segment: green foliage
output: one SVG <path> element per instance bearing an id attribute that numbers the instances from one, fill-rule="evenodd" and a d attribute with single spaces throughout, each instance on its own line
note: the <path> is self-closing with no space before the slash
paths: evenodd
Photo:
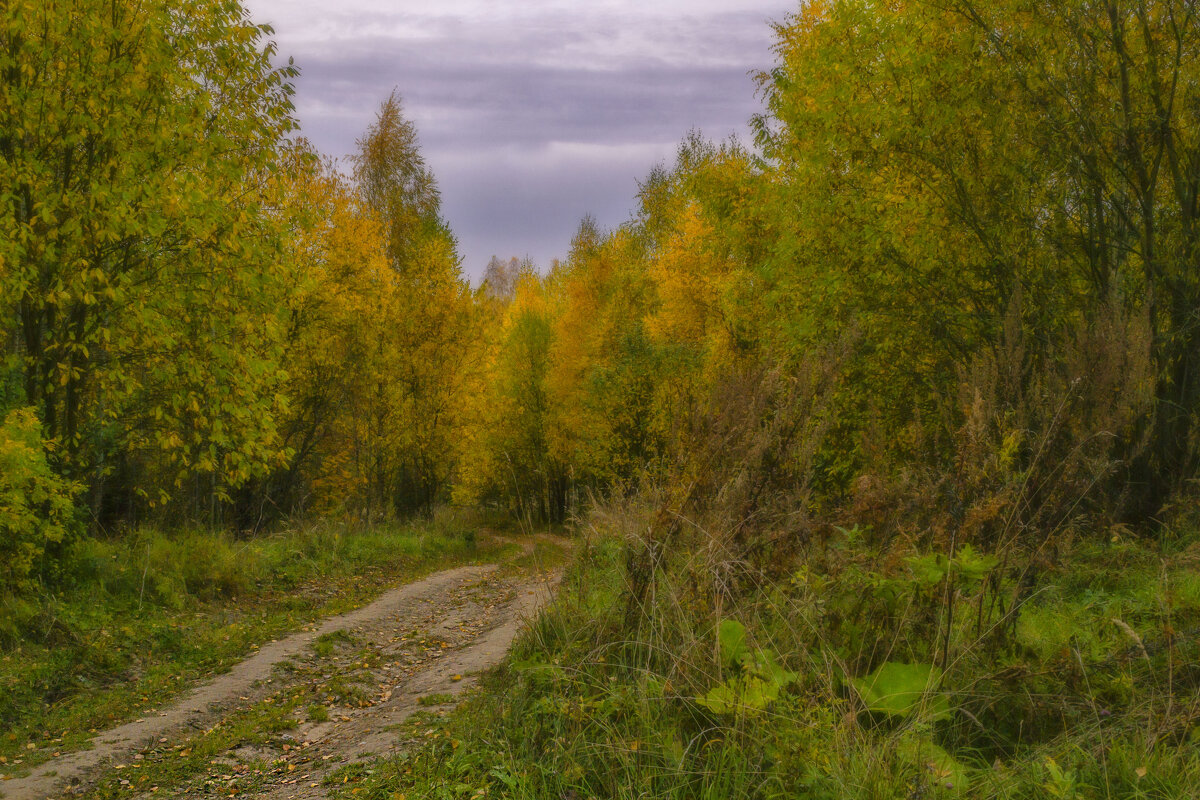
<path id="1" fill-rule="evenodd" d="M 783 669 L 773 651 L 767 649 L 744 653 L 738 663 L 738 673 L 715 687 L 703 696 L 695 699 L 697 703 L 717 714 L 757 713 L 764 710 L 778 699 L 781 691 L 796 679 L 796 674 Z"/>
<path id="2" fill-rule="evenodd" d="M 289 64 L 275 68 L 267 27 L 253 25 L 237 0 L 191 0 L 186 3 L 83 2 L 68 6 L 18 0 L 0 12 L 0 260 L 4 267 L 0 291 L 17 347 L 8 354 L 23 369 L 25 404 L 34 407 L 61 472 L 87 483 L 96 511 L 115 473 L 133 478 L 119 489 L 156 506 L 178 496 L 185 483 L 206 478 L 218 497 L 278 464 L 281 450 L 275 427 L 284 330 L 281 299 L 291 283 L 280 250 L 288 225 L 269 177 L 278 167 L 283 138 L 293 129 L 290 79 L 299 73 Z"/>
<path id="3" fill-rule="evenodd" d="M 402 274 L 421 269 L 417 262 L 422 245 L 433 235 L 444 234 L 439 216 L 440 196 L 434 176 L 427 168 L 420 152 L 416 127 L 412 121 L 405 119 L 400 98 L 394 93 L 382 104 L 374 122 L 358 143 L 359 151 L 355 157 L 355 178 L 365 206 L 382 222 L 387 235 L 386 252 L 394 268 Z"/>
<path id="4" fill-rule="evenodd" d="M 870 675 L 852 681 L 866 708 L 871 711 L 895 717 L 907 717 L 921 709 L 929 713 L 923 715 L 932 720 L 946 717 L 949 713 L 949 706 L 945 696 L 936 693 L 941 679 L 940 670 L 931 665 L 919 664 L 907 664 L 889 661 L 882 664 Z"/>
<path id="5" fill-rule="evenodd" d="M 28 590 L 48 547 L 63 544 L 76 526 L 73 498 L 77 489 L 53 472 L 48 463 L 40 426 L 31 408 L 9 411 L 0 425 L 0 596 Z"/>
<path id="6" fill-rule="evenodd" d="M 752 649 L 746 645 L 747 631 L 742 624 L 734 620 L 721 620 L 716 631 L 723 665 L 734 672 L 731 676 L 695 700 L 698 704 L 717 714 L 737 714 L 761 712 L 778 699 L 780 692 L 796 679 L 797 675 L 782 668 L 774 651 L 767 649 Z"/>
<path id="7" fill-rule="evenodd" d="M 724 619 L 720 622 L 717 629 L 717 637 L 722 659 L 726 667 L 733 667 L 739 664 L 749 651 L 746 644 L 747 632 L 743 624 L 735 620 Z"/>
<path id="8" fill-rule="evenodd" d="M 917 738 L 905 741 L 898 750 L 898 754 L 912 764 L 925 775 L 936 791 L 940 789 L 953 796 L 970 796 L 971 779 L 968 770 L 941 747 L 926 738 Z"/>
<path id="9" fill-rule="evenodd" d="M 941 553 L 908 557 L 906 561 L 912 571 L 914 580 L 923 588 L 932 588 L 942 584 L 947 580 L 960 580 L 962 584 L 968 590 L 979 585 L 989 572 L 1000 564 L 998 557 L 984 554 L 978 554 L 970 544 L 966 544 L 955 552 L 950 558 Z"/>
<path id="10" fill-rule="evenodd" d="M 1075 771 L 1069 769 L 1065 770 L 1052 758 L 1048 757 L 1044 764 L 1046 775 L 1044 787 L 1050 796 L 1058 798 L 1072 798 L 1077 796 L 1077 775 Z"/>

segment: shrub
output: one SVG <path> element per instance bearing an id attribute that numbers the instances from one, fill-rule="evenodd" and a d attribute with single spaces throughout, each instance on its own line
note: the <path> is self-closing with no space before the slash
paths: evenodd
<path id="1" fill-rule="evenodd" d="M 31 408 L 11 410 L 0 425 L 0 594 L 26 591 L 30 587 L 34 573 L 48 546 L 63 542 L 74 527 L 73 485 L 54 473 L 47 460 L 39 422 Z"/>

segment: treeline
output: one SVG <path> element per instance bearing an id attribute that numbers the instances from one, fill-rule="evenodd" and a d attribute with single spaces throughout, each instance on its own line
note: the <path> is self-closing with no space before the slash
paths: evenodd
<path id="1" fill-rule="evenodd" d="M 1200 204 L 1200 69 L 1191 54 L 1200 43 L 1200 22 L 1191 4 L 1178 2 L 1069 4 L 1000 0 L 905 4 L 809 1 L 777 27 L 776 66 L 757 78 L 768 111 L 754 121 L 755 150 L 688 137 L 675 163 L 646 177 L 634 219 L 607 233 L 585 220 L 566 260 L 541 278 L 527 269 L 493 295 L 512 297 L 497 318 L 478 457 L 463 467 L 463 486 L 507 498 L 530 514 L 556 520 L 581 494 L 670 485 L 662 508 L 681 514 L 740 470 L 753 472 L 745 515 L 779 491 L 791 498 L 773 519 L 787 527 L 841 517 L 873 522 L 880 537 L 904 531 L 994 547 L 1018 534 L 1044 538 L 1052 530 L 1153 526 L 1195 476 L 1200 378 L 1200 271 L 1196 266 Z"/>
<path id="2" fill-rule="evenodd" d="M 184 519 L 252 531 L 294 513 L 417 514 L 446 501 L 499 504 L 528 521 L 562 521 L 589 497 L 659 491 L 665 518 L 678 519 L 719 495 L 783 544 L 852 510 L 882 537 L 901 531 L 989 546 L 1049 529 L 1150 525 L 1196 474 L 1197 448 L 1200 167 L 1196 15 L 1188 2 L 1105 3 L 1077 7 L 1013 0 L 912 4 L 810 2 L 777 26 L 776 67 L 758 77 L 767 112 L 754 121 L 755 148 L 688 137 L 675 161 L 642 181 L 635 218 L 608 232 L 585 219 L 566 258 L 541 275 L 531 265 L 495 260 L 478 291 L 465 282 L 434 182 L 396 97 L 386 100 L 344 175 L 297 139 L 291 97 L 295 66 L 277 66 L 269 28 L 254 24 L 237 0 L 53 5 L 17 0 L 0 16 L 0 286 L 6 330 L 3 439 L 4 552 L 13 580 L 30 573 L 44 548 L 81 528 Z"/>
<path id="3" fill-rule="evenodd" d="M 0 10 L 0 298 L 4 311 L 5 355 L 2 385 L 0 583 L 10 589 L 53 568 L 55 549 L 77 532 L 149 522 L 193 522 L 253 531 L 287 514 L 339 511 L 364 517 L 427 512 L 446 484 L 475 320 L 469 286 L 460 273 L 454 239 L 439 214 L 439 193 L 396 97 L 388 99 L 360 140 L 349 175 L 324 162 L 297 135 L 290 82 L 299 72 L 292 64 L 277 66 L 269 27 L 254 24 L 237 0 L 50 3 L 19 0 Z"/>

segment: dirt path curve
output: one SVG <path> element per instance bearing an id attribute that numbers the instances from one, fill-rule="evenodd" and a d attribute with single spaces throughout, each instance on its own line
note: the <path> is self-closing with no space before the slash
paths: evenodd
<path id="1" fill-rule="evenodd" d="M 212 796 L 217 785 L 236 788 L 240 797 L 325 798 L 320 777 L 351 759 L 389 754 L 398 738 L 391 729 L 424 705 L 450 703 L 453 696 L 474 684 L 476 674 L 501 661 L 521 627 L 551 595 L 560 575 L 557 571 L 487 565 L 451 569 L 387 592 L 368 606 L 321 622 L 318 626 L 269 643 L 227 672 L 196 688 L 156 716 L 139 719 L 96 736 L 91 749 L 63 755 L 39 766 L 30 775 L 0 784 L 3 800 L 38 800 L 88 794 L 99 780 L 111 785 L 107 795 L 162 797 L 167 793 L 146 785 L 156 761 L 178 755 L 186 740 L 206 734 L 241 713 L 306 692 L 322 702 L 297 708 L 280 734 L 261 743 L 237 747 L 196 774 L 176 776 L 170 796 Z M 297 775 L 297 761 L 308 766 Z M 533 544 L 523 543 L 527 557 Z"/>

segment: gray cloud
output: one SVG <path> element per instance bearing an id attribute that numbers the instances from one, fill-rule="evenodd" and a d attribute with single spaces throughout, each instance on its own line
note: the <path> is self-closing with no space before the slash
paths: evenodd
<path id="1" fill-rule="evenodd" d="M 565 256 L 568 242 L 585 213 L 593 215 L 603 226 L 612 226 L 626 219 L 633 205 L 638 181 L 652 164 L 672 158 L 676 143 L 666 142 L 659 145 L 643 144 L 624 147 L 548 146 L 544 152 L 510 152 L 480 167 L 464 159 L 454 159 L 434 165 L 440 175 L 447 218 L 455 221 L 463 255 L 480 254 L 463 265 L 468 273 L 478 276 L 490 255 L 531 257 L 541 266 L 547 266 L 551 258 Z"/>
<path id="2" fill-rule="evenodd" d="M 771 65 L 769 20 L 792 10 L 792 3 L 769 0 L 732 13 L 713 0 L 705 14 L 666 0 L 596 0 L 586 12 L 555 2 L 485 3 L 474 0 L 443 0 L 444 13 L 416 12 L 365 0 L 331 11 L 309 0 L 249 0 L 254 19 L 274 21 L 280 54 L 294 56 L 302 70 L 296 101 L 303 132 L 326 154 L 346 154 L 372 119 L 380 102 L 395 88 L 420 131 L 423 150 L 442 187 L 444 214 L 459 237 L 465 272 L 477 278 L 490 255 L 529 255 L 542 265 L 564 253 L 582 215 L 591 212 L 605 227 L 620 223 L 632 210 L 638 181 L 656 163 L 671 159 L 677 141 L 696 127 L 715 139 L 745 132 L 745 121 L 759 109 L 751 72 Z"/>
<path id="3" fill-rule="evenodd" d="M 350 63 L 313 61 L 307 69 L 321 79 L 300 82 L 300 117 L 369 118 L 393 86 L 401 92 L 408 113 L 417 122 L 427 146 L 528 145 L 555 140 L 600 143 L 642 141 L 681 136 L 689 127 L 738 127 L 755 106 L 753 82 L 745 70 L 709 67 L 632 67 L 615 73 L 565 68 L 539 68 L 516 64 L 502 65 L 482 69 L 459 62 L 444 67 L 410 59 L 406 53 L 391 54 L 386 63 L 396 67 L 396 81 L 367 84 L 352 79 L 371 64 L 382 62 L 388 46 Z"/>

